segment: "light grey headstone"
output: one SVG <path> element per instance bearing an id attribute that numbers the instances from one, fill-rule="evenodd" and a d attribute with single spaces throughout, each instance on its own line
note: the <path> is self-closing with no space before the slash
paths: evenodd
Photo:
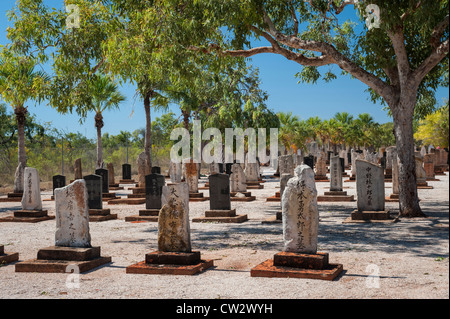
<path id="1" fill-rule="evenodd" d="M 357 199 L 357 206 L 359 211 L 385 211 L 385 199 L 384 176 L 384 171 L 382 167 L 363 160 L 356 160 L 356 171 L 357 169 L 356 177 Z"/>
<path id="2" fill-rule="evenodd" d="M 231 192 L 247 192 L 247 190 L 246 177 L 241 165 L 239 164 L 233 164 L 232 167 L 232 173 L 230 176 L 230 184 Z"/>
<path id="3" fill-rule="evenodd" d="M 40 191 L 40 180 L 39 175 L 37 169 L 29 167 L 24 168 L 24 178 L 23 182 L 24 188 L 21 204 L 23 210 L 35 210 L 39 211 L 42 210 L 42 203 Z"/>
<path id="4" fill-rule="evenodd" d="M 315 179 L 313 170 L 307 165 L 300 165 L 295 170 L 295 176 L 289 180 L 282 196 L 282 211 L 284 251 L 289 252 L 312 254 L 317 253 L 319 215 L 317 201 L 317 192 L 315 184 Z"/>
<path id="5" fill-rule="evenodd" d="M 339 156 L 335 156 L 330 158 L 330 191 L 342 191 L 343 189 L 342 170 L 340 158 Z"/>

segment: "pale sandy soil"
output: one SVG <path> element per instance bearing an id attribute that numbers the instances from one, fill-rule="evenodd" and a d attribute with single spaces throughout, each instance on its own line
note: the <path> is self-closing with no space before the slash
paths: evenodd
<path id="1" fill-rule="evenodd" d="M 435 188 L 431 190 L 419 190 L 422 208 L 429 217 L 418 219 L 401 219 L 399 223 L 381 224 L 342 224 L 356 206 L 356 202 L 348 203 L 320 203 L 319 250 L 330 254 L 330 263 L 342 263 L 345 271 L 333 282 L 307 279 L 250 278 L 250 269 L 282 250 L 282 224 L 262 224 L 263 220 L 274 215 L 280 204 L 266 202 L 266 198 L 275 194 L 278 189 L 278 180 L 267 180 L 264 190 L 251 190 L 258 200 L 250 203 L 232 203 L 238 214 L 248 214 L 249 221 L 239 224 L 191 223 L 192 249 L 201 251 L 203 259 L 214 259 L 215 267 L 195 276 L 132 275 L 124 273 L 127 266 L 144 260 L 145 254 L 157 249 L 157 223 L 129 223 L 124 221 L 125 216 L 136 215 L 144 205 L 130 206 L 106 206 L 119 215 L 119 220 L 91 224 L 92 245 L 101 247 L 103 256 L 112 256 L 112 263 L 81 275 L 79 288 L 68 288 L 66 284 L 68 274 L 14 273 L 14 263 L 0 268 L 0 298 L 49 298 L 53 299 L 92 298 L 213 299 L 217 298 L 276 299 L 344 299 L 449 298 L 449 172 L 438 181 L 428 183 Z M 5 245 L 5 252 L 19 252 L 21 261 L 35 258 L 39 249 L 54 245 L 55 220 L 35 224 L 15 223 L 0 223 L 0 244 Z M 209 208 L 209 202 L 190 203 L 190 218 L 203 216 L 205 210 Z M 14 209 L 20 209 L 20 203 L 0 203 L 0 216 L 11 215 Z M 44 208 L 54 215 L 54 202 L 44 201 Z M 345 183 L 345 190 L 356 195 L 355 183 Z M 372 269 L 378 269 L 378 287 L 370 284 L 375 282 L 368 275 L 375 275 Z M 330 183 L 316 183 L 319 195 L 328 187 Z M 398 203 L 387 203 L 387 207 L 398 213 Z M 386 182 L 386 196 L 390 195 L 392 184 Z M 118 195 L 125 195 L 131 191 L 117 191 Z M 43 192 L 43 198 L 50 198 L 50 192 Z M 201 190 L 207 195 L 209 191 Z"/>

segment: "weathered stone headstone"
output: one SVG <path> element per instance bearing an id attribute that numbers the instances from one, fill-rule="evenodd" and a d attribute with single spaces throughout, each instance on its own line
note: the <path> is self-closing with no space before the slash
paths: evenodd
<path id="1" fill-rule="evenodd" d="M 432 181 L 436 180 L 435 175 L 434 166 L 434 162 L 433 157 L 436 155 L 429 153 L 431 154 L 426 154 L 424 157 L 424 168 L 426 173 L 426 177 L 427 181 Z"/>
<path id="2" fill-rule="evenodd" d="M 37 259 L 20 262 L 15 265 L 15 272 L 33 272 L 56 273 L 63 273 L 67 271 L 69 265 L 77 268 L 80 274 L 110 262 L 112 257 L 101 257 L 100 252 L 100 247 L 92 247 L 89 225 L 89 217 L 87 199 L 88 198 L 85 181 L 78 179 L 69 185 L 55 190 L 56 225 L 55 240 L 55 246 L 50 247 L 38 250 Z"/>
<path id="3" fill-rule="evenodd" d="M 192 162 L 188 163 L 185 163 L 185 173 L 186 183 L 188 184 L 189 188 L 189 193 L 198 193 L 198 180 L 199 182 L 198 175 L 197 164 Z"/>
<path id="4" fill-rule="evenodd" d="M 295 169 L 296 176 L 289 180 L 283 194 L 282 199 L 283 225 L 284 247 L 283 251 L 310 254 L 315 254 L 317 250 L 318 235 L 319 215 L 317 203 L 317 192 L 314 179 L 314 173 L 309 166 L 303 165 Z"/>
<path id="5" fill-rule="evenodd" d="M 180 183 L 182 179 L 182 165 L 181 163 L 177 163 L 171 162 L 170 165 L 169 173 L 170 177 L 172 183 Z"/>
<path id="6" fill-rule="evenodd" d="M 180 183 L 166 186 L 163 187 L 162 198 L 162 208 L 159 215 L 158 232 L 158 250 L 162 252 L 191 252 L 190 226 L 189 223 L 189 187 L 187 183 Z"/>
<path id="7" fill-rule="evenodd" d="M 14 193 L 23 193 L 24 189 L 24 183 L 23 185 L 24 179 L 24 173 L 25 167 L 21 164 L 23 163 L 19 163 L 17 167 L 15 172 L 14 187 Z"/>
<path id="8" fill-rule="evenodd" d="M 328 177 L 326 176 L 327 172 L 326 161 L 326 156 L 324 152 L 320 152 L 320 154 L 317 160 L 316 167 L 315 181 L 328 181 Z"/>
<path id="9" fill-rule="evenodd" d="M 82 170 L 82 165 L 81 158 L 79 158 L 75 160 L 74 165 L 74 178 L 75 180 L 84 178 L 83 177 Z"/>
<path id="10" fill-rule="evenodd" d="M 343 270 L 343 266 L 339 264 L 328 264 L 328 253 L 317 252 L 319 218 L 319 214 L 316 197 L 317 193 L 315 185 L 315 175 L 311 167 L 307 165 L 300 165 L 295 170 L 295 176 L 289 180 L 282 196 L 282 212 L 283 234 L 284 248 L 282 253 L 275 254 L 273 259 L 270 259 L 251 269 L 251 277 L 277 277 L 304 278 L 328 280 L 332 280 L 338 276 Z"/>
<path id="11" fill-rule="evenodd" d="M 246 163 L 246 166 L 244 172 L 246 176 L 247 182 L 257 182 L 259 178 L 258 164 L 256 163 Z"/>
<path id="12" fill-rule="evenodd" d="M 342 159 L 337 156 L 335 156 L 330 158 L 330 191 L 342 191 L 343 189 L 342 176 L 342 165 L 341 160 Z"/>
<path id="13" fill-rule="evenodd" d="M 396 156 L 394 157 L 393 157 L 391 161 L 392 177 L 392 193 L 388 198 L 387 196 L 386 201 L 391 201 L 389 202 L 395 201 L 395 202 L 399 200 L 399 176 L 398 157 Z"/>
<path id="14" fill-rule="evenodd" d="M 284 156 L 280 156 L 278 160 L 279 170 L 280 176 L 282 176 L 284 174 L 294 175 L 294 164 L 292 155 L 282 155 Z"/>
<path id="15" fill-rule="evenodd" d="M 143 188 L 145 187 L 145 176 L 149 174 L 150 174 L 149 168 L 147 164 L 148 164 L 147 157 L 144 151 L 138 157 L 136 162 L 138 170 L 138 187 Z"/>
<path id="16" fill-rule="evenodd" d="M 145 261 L 127 267 L 126 272 L 134 274 L 160 274 L 183 275 L 193 275 L 206 269 L 213 266 L 213 260 L 206 261 L 201 259 L 200 252 L 191 250 L 191 244 L 189 218 L 189 187 L 186 182 L 178 184 L 173 184 L 163 187 L 162 198 L 162 208 L 159 215 L 158 224 L 158 251 L 146 254 Z"/>
<path id="17" fill-rule="evenodd" d="M 85 186 L 87 190 L 88 200 L 88 208 L 91 209 L 103 209 L 103 200 L 102 198 L 103 194 L 102 187 L 103 189 L 102 182 L 102 176 L 93 174 L 93 175 L 84 176 Z"/>
<path id="18" fill-rule="evenodd" d="M 131 166 L 130 164 L 123 164 L 122 167 L 122 178 L 125 182 L 125 180 L 130 180 L 132 179 Z"/>
<path id="19" fill-rule="evenodd" d="M 103 194 L 105 194 L 109 193 L 109 174 L 107 169 L 100 168 L 95 170 L 95 175 L 101 176 L 102 180 L 102 190 Z"/>
<path id="20" fill-rule="evenodd" d="M 234 164 L 232 167 L 232 173 L 230 176 L 230 180 L 231 192 L 247 192 L 246 176 L 240 164 Z"/>
<path id="21" fill-rule="evenodd" d="M 424 164 L 423 159 L 422 157 L 416 156 L 415 159 L 416 169 L 417 187 L 420 189 L 432 189 L 433 187 L 428 185 L 427 180 L 426 172 L 424 168 Z"/>
<path id="22" fill-rule="evenodd" d="M 40 180 L 38 172 L 35 168 L 26 167 L 24 171 L 24 182 L 23 180 L 24 190 L 22 200 L 22 210 L 27 210 L 42 211 L 42 203 L 40 191 Z"/>
<path id="23" fill-rule="evenodd" d="M 115 186 L 116 185 L 115 180 L 115 176 L 114 165 L 111 163 L 107 163 L 108 179 L 108 185 L 113 186 Z"/>
<path id="24" fill-rule="evenodd" d="M 53 195 L 56 188 L 61 188 L 66 186 L 66 177 L 62 175 L 56 175 L 52 177 L 53 181 Z"/>
<path id="25" fill-rule="evenodd" d="M 89 226 L 88 199 L 88 194 L 85 181 L 83 180 L 77 180 L 70 185 L 55 190 L 56 227 L 55 240 L 55 246 L 68 247 L 74 247 L 87 248 L 91 247 L 91 239 Z"/>
<path id="26" fill-rule="evenodd" d="M 209 164 L 209 167 L 210 175 L 221 173 L 220 170 L 219 164 L 214 162 L 214 163 Z"/>

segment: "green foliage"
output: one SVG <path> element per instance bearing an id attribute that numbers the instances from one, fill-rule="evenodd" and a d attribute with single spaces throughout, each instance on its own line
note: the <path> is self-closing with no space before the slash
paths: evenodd
<path id="1" fill-rule="evenodd" d="M 420 121 L 417 131 L 414 136 L 417 141 L 422 145 L 432 145 L 436 147 L 449 148 L 449 105 L 447 100 L 445 105 L 440 108 Z"/>

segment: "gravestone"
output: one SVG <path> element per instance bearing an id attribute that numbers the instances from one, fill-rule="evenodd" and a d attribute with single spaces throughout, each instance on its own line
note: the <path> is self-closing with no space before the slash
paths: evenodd
<path id="1" fill-rule="evenodd" d="M 435 178 L 434 162 L 433 157 L 436 155 L 429 153 L 431 154 L 426 154 L 424 157 L 424 167 L 426 174 L 426 180 L 429 181 L 435 181 L 439 180 Z"/>
<path id="2" fill-rule="evenodd" d="M 155 166 L 153 166 L 151 170 L 151 173 L 154 174 L 161 174 L 161 167 Z"/>
<path id="3" fill-rule="evenodd" d="M 188 163 L 185 163 L 185 175 L 186 181 L 189 187 L 189 193 L 198 193 L 198 175 L 197 164 L 192 162 Z"/>
<path id="4" fill-rule="evenodd" d="M 239 164 L 234 164 L 232 167 L 232 173 L 230 176 L 231 192 L 234 193 L 242 193 L 247 192 L 247 190 L 246 177 L 241 165 Z"/>
<path id="5" fill-rule="evenodd" d="M 209 222 L 232 223 L 239 223 L 247 220 L 247 215 L 236 215 L 236 210 L 231 208 L 230 183 L 230 178 L 228 174 L 215 174 L 209 176 L 210 207 L 210 210 L 206 211 L 204 217 L 196 218 L 191 221 L 196 222 Z"/>
<path id="6" fill-rule="evenodd" d="M 278 158 L 279 172 L 281 177 L 284 174 L 294 175 L 294 164 L 292 155 L 283 155 Z"/>
<path id="7" fill-rule="evenodd" d="M 349 202 L 354 200 L 354 195 L 347 195 L 347 191 L 343 191 L 343 182 L 342 163 L 342 159 L 338 156 L 334 156 L 330 158 L 330 191 L 326 192 L 322 195 L 317 197 L 317 201 L 322 202 Z"/>
<path id="8" fill-rule="evenodd" d="M 101 176 L 102 190 L 103 194 L 108 194 L 109 192 L 109 177 L 108 170 L 106 169 L 101 168 L 95 170 L 95 175 Z"/>
<path id="9" fill-rule="evenodd" d="M 138 187 L 143 188 L 145 187 L 145 176 L 149 174 L 150 174 L 149 168 L 148 166 L 147 155 L 143 151 L 138 157 L 136 161 L 138 172 Z"/>
<path id="10" fill-rule="evenodd" d="M 209 164 L 209 167 L 210 175 L 221 173 L 220 170 L 219 164 L 217 163 L 213 163 Z"/>
<path id="11" fill-rule="evenodd" d="M 328 181 L 328 177 L 326 176 L 327 172 L 326 161 L 326 156 L 324 152 L 320 152 L 320 154 L 317 160 L 316 167 L 315 180 L 318 181 Z"/>
<path id="12" fill-rule="evenodd" d="M 103 189 L 102 176 L 93 174 L 84 177 L 85 182 L 85 186 L 87 190 L 88 198 L 88 208 L 91 209 L 103 209 L 103 199 L 102 201 L 103 193 Z"/>
<path id="13" fill-rule="evenodd" d="M 225 173 L 229 175 L 231 175 L 232 171 L 232 167 L 233 163 L 225 163 Z"/>
<path id="14" fill-rule="evenodd" d="M 47 220 L 55 218 L 53 216 L 49 216 L 48 211 L 43 209 L 40 191 L 40 180 L 38 172 L 35 168 L 27 167 L 24 170 L 24 178 L 23 182 L 24 188 L 23 195 L 21 199 L 21 203 L 22 209 L 18 211 L 14 211 L 14 215 L 11 217 L 4 217 L 0 218 L 0 222 L 25 222 L 34 223 Z"/>
<path id="15" fill-rule="evenodd" d="M 115 176 L 114 165 L 111 163 L 107 163 L 108 179 L 108 185 L 113 187 L 118 186 L 115 182 Z"/>
<path id="16" fill-rule="evenodd" d="M 393 202 L 393 201 L 397 202 L 399 199 L 399 176 L 398 157 L 396 156 L 394 157 L 393 157 L 391 162 L 392 176 L 392 193 L 388 198 L 387 196 L 386 201 Z"/>
<path id="17" fill-rule="evenodd" d="M 314 169 L 314 157 L 313 155 L 309 155 L 305 157 L 304 158 L 304 164 L 309 166 L 310 168 Z"/>
<path id="18" fill-rule="evenodd" d="M 427 178 L 425 168 L 424 170 L 424 165 L 423 158 L 420 156 L 416 156 L 415 159 L 416 168 L 417 188 L 420 189 L 433 189 L 433 186 L 429 186 L 427 182 Z"/>
<path id="19" fill-rule="evenodd" d="M 62 175 L 56 175 L 52 177 L 53 183 L 53 195 L 54 197 L 54 192 L 56 188 L 61 188 L 66 186 L 66 177 Z"/>
<path id="20" fill-rule="evenodd" d="M 39 250 L 37 255 L 37 259 L 21 262 L 15 265 L 15 272 L 33 272 L 56 273 L 62 273 L 66 272 L 68 266 L 77 267 L 80 273 L 83 273 L 107 263 L 111 262 L 111 257 L 101 257 L 100 252 L 100 247 L 92 247 L 89 226 L 89 217 L 87 201 L 87 193 L 85 181 L 78 179 L 69 185 L 55 190 L 56 227 L 55 238 L 55 246 L 50 247 Z"/>
<path id="21" fill-rule="evenodd" d="M 251 277 L 277 277 L 304 278 L 328 280 L 333 280 L 342 272 L 343 268 L 341 264 L 328 264 L 328 253 L 317 252 L 318 238 L 319 214 L 317 202 L 316 198 L 317 194 L 314 172 L 308 165 L 300 165 L 295 170 L 295 176 L 289 180 L 282 196 L 282 211 L 283 237 L 284 247 L 283 252 L 274 255 L 274 259 L 270 259 L 251 269 Z"/>
<path id="22" fill-rule="evenodd" d="M 182 177 L 182 165 L 181 163 L 177 163 L 171 162 L 170 165 L 169 173 L 170 177 L 172 183 L 181 183 Z"/>
<path id="23" fill-rule="evenodd" d="M 246 163 L 244 171 L 246 178 L 247 189 L 263 189 L 264 187 L 261 183 L 259 179 L 260 177 L 260 173 L 259 169 L 260 167 L 258 163 Z"/>
<path id="24" fill-rule="evenodd" d="M 82 170 L 82 165 L 81 158 L 79 158 L 75 160 L 74 165 L 74 178 L 75 180 L 84 178 L 83 177 Z"/>
<path id="25" fill-rule="evenodd" d="M 132 265 L 126 268 L 126 273 L 137 274 L 160 274 L 183 275 L 193 275 L 213 266 L 213 260 L 202 260 L 199 251 L 192 251 L 191 244 L 189 220 L 189 187 L 186 182 L 185 183 L 173 184 L 163 187 L 162 196 L 162 208 L 159 215 L 158 226 L 158 251 L 146 254 L 145 261 Z"/>
<path id="26" fill-rule="evenodd" d="M 24 190 L 24 183 L 23 185 L 24 177 L 24 173 L 25 167 L 21 164 L 23 163 L 19 163 L 17 167 L 15 172 L 14 187 L 13 192 L 16 194 L 22 194 Z"/>
<path id="27" fill-rule="evenodd" d="M 131 169 L 131 165 L 129 164 L 123 164 L 122 167 L 122 181 L 120 182 L 127 181 L 131 181 L 132 177 Z"/>
<path id="28" fill-rule="evenodd" d="M 389 215 L 389 211 L 385 209 L 385 198 L 384 175 L 384 171 L 382 167 L 364 160 L 356 160 L 356 166 L 357 174 L 356 178 L 357 200 L 357 210 L 353 211 L 350 218 L 344 222 L 367 222 L 396 221 L 396 219 L 391 219 Z"/>
<path id="29" fill-rule="evenodd" d="M 88 193 L 85 180 L 78 180 L 68 186 L 55 190 L 56 227 L 55 240 L 55 246 L 68 247 L 91 248 L 91 239 L 89 225 L 89 218 Z"/>

